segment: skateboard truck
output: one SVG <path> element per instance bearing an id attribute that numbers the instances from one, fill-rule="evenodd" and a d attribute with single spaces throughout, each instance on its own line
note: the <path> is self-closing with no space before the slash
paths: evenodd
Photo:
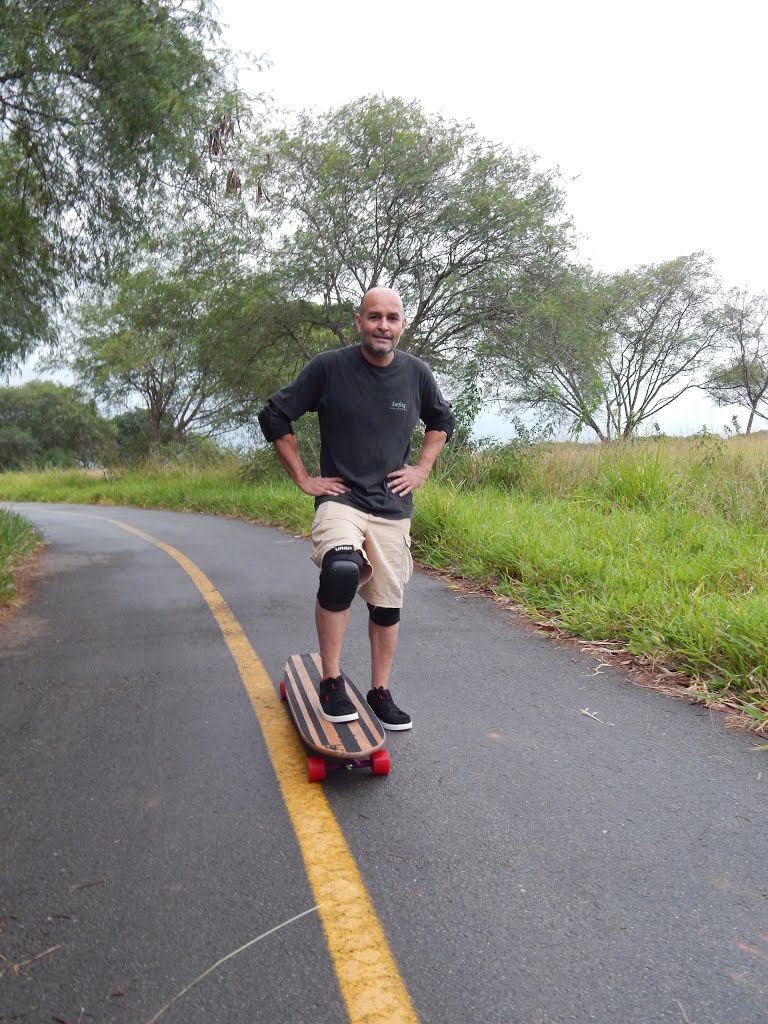
<path id="1" fill-rule="evenodd" d="M 391 764 L 388 751 L 383 748 L 373 752 L 369 757 L 361 758 L 336 758 L 313 755 L 307 756 L 307 775 L 310 782 L 324 781 L 329 772 L 351 771 L 356 768 L 369 769 L 373 775 L 386 775 L 390 773 Z"/>

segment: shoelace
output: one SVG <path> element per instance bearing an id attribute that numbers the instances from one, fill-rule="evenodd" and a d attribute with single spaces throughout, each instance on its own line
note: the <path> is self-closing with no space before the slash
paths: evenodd
<path id="1" fill-rule="evenodd" d="M 335 679 L 322 680 L 325 687 L 325 692 L 321 696 L 321 701 L 328 702 L 332 696 L 337 695 L 340 691 L 339 683 Z"/>

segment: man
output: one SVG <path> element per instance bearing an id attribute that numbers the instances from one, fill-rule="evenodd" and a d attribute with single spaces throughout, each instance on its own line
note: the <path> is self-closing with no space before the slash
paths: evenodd
<path id="1" fill-rule="evenodd" d="M 371 658 L 371 688 L 366 699 L 387 730 L 411 729 L 411 717 L 396 706 L 388 687 L 396 648 L 404 587 L 411 575 L 410 534 L 414 491 L 425 482 L 436 459 L 454 429 L 454 417 L 426 363 L 396 348 L 406 324 L 400 296 L 392 289 L 377 287 L 367 290 L 355 320 L 361 344 L 324 352 L 310 361 L 291 384 L 273 396 L 258 416 L 266 440 L 273 442 L 280 461 L 301 491 L 315 498 L 316 511 L 312 529 L 312 559 L 320 570 L 315 616 L 323 674 L 319 701 L 325 718 L 336 723 L 359 717 L 346 693 L 339 663 L 353 598 L 358 591 L 368 605 Z M 320 476 L 311 477 L 302 463 L 291 424 L 307 411 L 317 411 L 321 437 Z M 415 465 L 408 465 L 413 430 L 420 418 L 426 429 L 421 455 Z"/>

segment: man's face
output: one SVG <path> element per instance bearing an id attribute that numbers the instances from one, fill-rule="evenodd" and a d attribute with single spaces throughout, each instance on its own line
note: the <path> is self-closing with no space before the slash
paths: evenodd
<path id="1" fill-rule="evenodd" d="M 395 349 L 406 325 L 401 301 L 397 293 L 390 289 L 378 288 L 365 293 L 360 313 L 355 315 L 355 323 L 361 338 L 361 343 L 364 355 L 372 362 L 386 364 L 391 361 Z"/>

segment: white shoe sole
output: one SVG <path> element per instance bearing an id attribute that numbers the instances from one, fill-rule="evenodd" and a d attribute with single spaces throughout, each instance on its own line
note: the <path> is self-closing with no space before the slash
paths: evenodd
<path id="1" fill-rule="evenodd" d="M 385 730 L 392 731 L 406 731 L 411 729 L 413 724 L 412 722 L 405 724 L 390 724 L 383 721 L 380 718 L 379 720 L 382 726 Z"/>
<path id="2" fill-rule="evenodd" d="M 356 712 L 350 714 L 338 716 L 330 716 L 320 707 L 320 711 L 323 717 L 329 722 L 338 724 L 358 720 L 360 715 Z"/>

